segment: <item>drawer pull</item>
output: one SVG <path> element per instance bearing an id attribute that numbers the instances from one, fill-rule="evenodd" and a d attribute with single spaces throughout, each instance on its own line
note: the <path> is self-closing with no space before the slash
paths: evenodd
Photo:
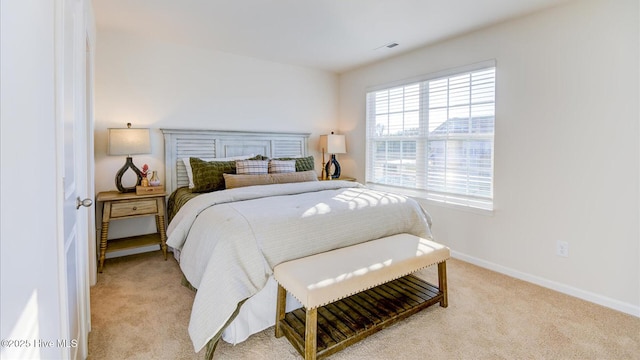
<path id="1" fill-rule="evenodd" d="M 134 206 L 133 209 L 134 211 L 137 210 L 137 207 Z"/>

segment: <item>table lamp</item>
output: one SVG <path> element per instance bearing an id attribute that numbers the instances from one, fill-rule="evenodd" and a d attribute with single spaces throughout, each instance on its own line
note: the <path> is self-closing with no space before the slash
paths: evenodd
<path id="1" fill-rule="evenodd" d="M 340 165 L 336 159 L 335 154 L 341 154 L 346 153 L 346 144 L 344 135 L 337 135 L 332 132 L 328 135 L 320 135 L 320 146 L 322 150 L 323 158 L 324 163 L 324 152 L 331 154 L 331 157 L 324 167 L 324 173 L 328 179 L 336 179 L 340 177 Z M 334 169 L 333 174 L 330 173 L 331 167 L 335 168 Z M 322 175 L 323 179 L 325 178 L 325 175 Z"/>
<path id="2" fill-rule="evenodd" d="M 131 123 L 127 123 L 127 128 L 108 128 L 108 155 L 126 155 L 126 161 L 123 167 L 117 172 L 115 180 L 117 189 L 122 193 L 133 192 L 137 191 L 135 186 L 140 184 L 143 177 L 142 173 L 133 163 L 131 155 L 142 154 L 147 154 L 151 152 L 150 141 L 150 132 L 148 128 L 131 128 Z M 137 184 L 131 187 L 124 187 L 122 183 L 122 178 L 125 172 L 130 169 L 137 175 Z"/>

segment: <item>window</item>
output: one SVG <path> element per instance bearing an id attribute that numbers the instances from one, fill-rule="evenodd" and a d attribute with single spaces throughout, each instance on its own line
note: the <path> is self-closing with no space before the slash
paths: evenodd
<path id="1" fill-rule="evenodd" d="M 495 104 L 495 62 L 491 61 L 465 68 L 433 75 L 422 79 L 373 90 L 367 93 L 367 143 L 366 180 L 368 184 L 399 187 L 432 200 L 490 210 L 493 208 L 493 160 Z"/>

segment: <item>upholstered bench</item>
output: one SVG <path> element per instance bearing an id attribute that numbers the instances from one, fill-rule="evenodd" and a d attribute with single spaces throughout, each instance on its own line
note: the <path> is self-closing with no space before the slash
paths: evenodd
<path id="1" fill-rule="evenodd" d="M 451 255 L 447 247 L 432 241 L 409 234 L 399 234 L 278 264 L 274 270 L 274 277 L 278 284 L 275 336 L 280 337 L 284 335 L 306 360 L 326 357 L 392 324 L 436 303 L 443 307 L 448 307 L 446 275 L 446 261 Z M 438 263 L 438 287 L 409 274 Z M 305 307 L 286 314 L 286 295 L 287 290 Z"/>

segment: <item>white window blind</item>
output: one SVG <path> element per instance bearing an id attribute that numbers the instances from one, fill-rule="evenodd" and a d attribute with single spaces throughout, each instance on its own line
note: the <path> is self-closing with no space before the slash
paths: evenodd
<path id="1" fill-rule="evenodd" d="M 490 65 L 484 64 L 476 69 L 450 72 L 422 80 L 375 90 L 367 93 L 367 145 L 366 183 L 404 188 L 436 201 L 485 209 L 493 209 L 493 160 L 495 104 L 495 62 Z"/>

